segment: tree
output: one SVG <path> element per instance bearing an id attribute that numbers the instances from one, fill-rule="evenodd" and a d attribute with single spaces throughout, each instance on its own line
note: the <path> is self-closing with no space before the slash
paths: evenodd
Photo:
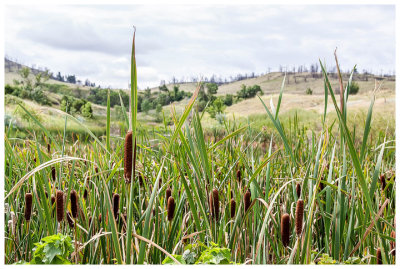
<path id="1" fill-rule="evenodd" d="M 224 104 L 227 106 L 231 106 L 233 103 L 233 95 L 229 94 L 226 94 L 224 100 Z"/>
<path id="2" fill-rule="evenodd" d="M 352 82 L 350 85 L 349 94 L 357 94 L 359 90 L 359 86 L 356 82 Z"/>
<path id="3" fill-rule="evenodd" d="M 210 95 L 215 95 L 217 93 L 218 89 L 218 85 L 215 83 L 207 83 L 206 86 L 207 90 L 207 94 Z"/>
<path id="4" fill-rule="evenodd" d="M 90 102 L 86 102 L 86 104 L 82 107 L 82 111 L 81 111 L 83 116 L 88 118 L 92 118 L 93 116 L 93 112 L 92 107 Z"/>
<path id="5" fill-rule="evenodd" d="M 224 109 L 226 108 L 221 98 L 219 97 L 215 99 L 215 100 L 212 104 L 207 110 L 209 113 L 211 117 L 211 118 L 215 118 L 217 114 L 222 113 L 223 113 Z"/>
<path id="6" fill-rule="evenodd" d="M 159 90 L 164 92 L 168 92 L 168 89 L 166 85 L 164 84 L 160 86 L 159 85 Z"/>
<path id="7" fill-rule="evenodd" d="M 145 99 L 141 104 L 141 111 L 145 112 L 147 114 L 148 112 L 151 108 L 151 104 L 149 100 L 147 99 Z"/>

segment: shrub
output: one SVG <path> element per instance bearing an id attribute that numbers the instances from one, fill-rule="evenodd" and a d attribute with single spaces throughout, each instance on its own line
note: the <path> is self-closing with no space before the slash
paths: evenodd
<path id="1" fill-rule="evenodd" d="M 349 92 L 349 94 L 357 94 L 359 90 L 359 86 L 358 83 L 354 82 L 353 81 L 350 85 Z"/>
<path id="2" fill-rule="evenodd" d="M 93 112 L 92 107 L 90 102 L 88 102 L 82 107 L 82 111 L 81 112 L 84 117 L 91 118 L 93 117 Z"/>
<path id="3" fill-rule="evenodd" d="M 313 92 L 311 88 L 307 88 L 306 93 L 308 95 L 312 95 L 313 93 Z"/>

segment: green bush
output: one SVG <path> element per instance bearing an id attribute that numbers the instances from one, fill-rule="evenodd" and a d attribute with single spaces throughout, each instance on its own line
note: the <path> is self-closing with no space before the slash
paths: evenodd
<path id="1" fill-rule="evenodd" d="M 238 91 L 237 96 L 239 98 L 247 99 L 250 98 L 254 97 L 257 93 L 260 93 L 260 95 L 263 95 L 263 91 L 262 91 L 260 86 L 259 85 L 247 86 L 243 84 L 241 87 L 241 90 Z"/>
<path id="2" fill-rule="evenodd" d="M 81 111 L 83 116 L 89 118 L 93 118 L 93 112 L 92 107 L 90 102 L 86 102 L 84 106 L 82 107 L 82 111 Z"/>
<path id="3" fill-rule="evenodd" d="M 312 95 L 313 93 L 313 92 L 311 88 L 307 88 L 306 93 L 308 95 Z"/>
<path id="4" fill-rule="evenodd" d="M 358 83 L 354 82 L 353 81 L 350 85 L 349 92 L 349 94 L 357 94 L 359 90 L 359 86 Z"/>

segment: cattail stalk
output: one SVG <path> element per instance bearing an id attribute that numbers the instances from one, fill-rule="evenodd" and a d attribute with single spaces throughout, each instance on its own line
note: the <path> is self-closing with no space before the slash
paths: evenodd
<path id="1" fill-rule="evenodd" d="M 296 234 L 299 236 L 301 235 L 303 223 L 304 204 L 304 201 L 300 199 L 297 202 L 296 208 L 295 219 Z"/>
<path id="2" fill-rule="evenodd" d="M 63 191 L 58 190 L 56 193 L 56 206 L 57 220 L 60 224 L 63 221 L 64 217 L 64 195 Z"/>
<path id="3" fill-rule="evenodd" d="M 297 183 L 296 188 L 296 193 L 298 198 L 300 198 L 301 192 L 301 187 L 300 183 Z"/>
<path id="4" fill-rule="evenodd" d="M 24 213 L 25 219 L 28 223 L 29 222 L 31 218 L 32 208 L 32 202 L 33 198 L 32 193 L 26 193 L 25 196 L 25 211 Z"/>
<path id="5" fill-rule="evenodd" d="M 172 221 L 173 217 L 174 217 L 175 203 L 174 199 L 171 195 L 168 200 L 167 209 L 168 221 Z"/>
<path id="6" fill-rule="evenodd" d="M 290 218 L 289 214 L 285 213 L 281 218 L 281 237 L 284 247 L 286 247 L 289 245 L 290 233 Z"/>
<path id="7" fill-rule="evenodd" d="M 74 190 L 72 190 L 70 194 L 71 204 L 71 210 L 72 216 L 75 220 L 77 218 L 78 212 L 78 195 L 76 191 Z"/>
<path id="8" fill-rule="evenodd" d="M 235 217 L 236 203 L 234 199 L 232 198 L 230 202 L 230 210 L 231 218 L 233 219 Z"/>
<path id="9" fill-rule="evenodd" d="M 113 196 L 113 211 L 114 217 L 116 221 L 118 220 L 119 212 L 119 204 L 120 198 L 119 194 L 115 193 Z"/>
<path id="10" fill-rule="evenodd" d="M 219 194 L 217 189 L 213 189 L 212 193 L 210 195 L 210 212 L 213 218 L 218 221 L 219 217 Z"/>
<path id="11" fill-rule="evenodd" d="M 376 254 L 377 264 L 382 264 L 382 257 L 381 250 L 382 249 L 378 248 Z"/>
<path id="12" fill-rule="evenodd" d="M 124 175 L 125 181 L 129 183 L 131 182 L 132 174 L 133 154 L 132 156 L 133 150 L 132 152 L 133 149 L 132 144 L 133 146 L 132 135 L 132 131 L 129 131 L 126 135 L 125 139 L 124 150 Z"/>
<path id="13" fill-rule="evenodd" d="M 244 196 L 244 205 L 245 213 L 246 213 L 251 204 L 251 194 L 249 190 L 247 190 Z"/>

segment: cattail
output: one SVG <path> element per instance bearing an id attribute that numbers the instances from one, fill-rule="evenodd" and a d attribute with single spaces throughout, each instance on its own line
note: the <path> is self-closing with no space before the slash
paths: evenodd
<path id="1" fill-rule="evenodd" d="M 53 167 L 51 168 L 52 180 L 55 181 L 56 179 L 56 171 L 55 167 Z"/>
<path id="2" fill-rule="evenodd" d="M 385 189 L 386 185 L 386 179 L 384 174 L 383 173 L 380 177 L 380 179 L 382 191 Z"/>
<path id="3" fill-rule="evenodd" d="M 76 191 L 74 190 L 72 190 L 70 194 L 71 206 L 71 210 L 73 218 L 76 219 L 78 214 L 78 195 Z"/>
<path id="4" fill-rule="evenodd" d="M 239 170 L 241 169 L 237 170 L 236 175 L 236 177 L 240 184 L 241 180 L 241 170 Z"/>
<path id="5" fill-rule="evenodd" d="M 297 202 L 296 208 L 295 219 L 296 234 L 299 236 L 301 235 L 303 223 L 304 204 L 304 201 L 300 199 Z"/>
<path id="6" fill-rule="evenodd" d="M 396 246 L 395 241 L 391 241 L 390 243 L 392 255 L 395 256 L 395 248 Z M 395 231 L 392 231 L 391 233 L 391 237 L 395 239 L 396 239 L 396 235 Z"/>
<path id="7" fill-rule="evenodd" d="M 118 218 L 119 212 L 119 204 L 120 198 L 119 193 L 118 195 L 117 193 L 113 195 L 113 209 L 114 217 L 117 221 Z"/>
<path id="8" fill-rule="evenodd" d="M 47 143 L 47 148 L 49 154 L 51 150 L 51 146 L 50 143 Z"/>
<path id="9" fill-rule="evenodd" d="M 55 196 L 53 195 L 51 195 L 51 205 L 55 205 L 54 204 L 56 200 Z"/>
<path id="10" fill-rule="evenodd" d="M 66 214 L 67 218 L 67 221 L 70 228 L 73 229 L 74 227 L 74 219 L 73 221 L 72 216 L 70 212 L 68 210 L 67 212 L 67 216 Z"/>
<path id="11" fill-rule="evenodd" d="M 232 198 L 230 202 L 230 208 L 231 218 L 233 219 L 235 217 L 236 203 L 234 199 Z"/>
<path id="12" fill-rule="evenodd" d="M 217 221 L 219 218 L 219 194 L 217 189 L 213 189 L 212 193 L 210 195 L 210 212 L 213 218 L 215 218 Z"/>
<path id="13" fill-rule="evenodd" d="M 301 187 L 300 183 L 297 183 L 296 188 L 297 197 L 300 198 L 301 192 Z"/>
<path id="14" fill-rule="evenodd" d="M 170 187 L 168 187 L 166 191 L 166 202 L 168 203 L 169 196 L 170 198 L 172 194 L 172 191 Z"/>
<path id="15" fill-rule="evenodd" d="M 377 263 L 378 264 L 382 264 L 382 259 L 381 250 L 382 249 L 378 248 L 376 253 Z"/>
<path id="16" fill-rule="evenodd" d="M 100 213 L 98 217 L 98 219 L 99 225 L 102 221 L 102 214 Z"/>
<path id="17" fill-rule="evenodd" d="M 57 217 L 57 221 L 61 223 L 63 221 L 64 217 L 64 195 L 63 191 L 58 190 L 56 193 L 56 201 Z"/>
<path id="18" fill-rule="evenodd" d="M 132 131 L 129 131 L 126 135 L 125 139 L 124 150 L 124 175 L 126 182 L 129 182 L 130 184 L 132 172 L 132 164 L 133 160 L 132 151 Z"/>
<path id="19" fill-rule="evenodd" d="M 285 248 L 286 247 L 287 247 L 289 243 L 290 229 L 290 218 L 289 214 L 285 213 L 281 218 L 281 234 L 282 242 Z"/>
<path id="20" fill-rule="evenodd" d="M 249 190 L 247 190 L 244 196 L 244 208 L 246 213 L 248 209 L 250 207 L 251 201 L 251 194 Z"/>
<path id="21" fill-rule="evenodd" d="M 25 219 L 26 221 L 30 221 L 31 217 L 32 209 L 32 201 L 33 197 L 31 193 L 26 193 L 25 196 L 25 213 L 24 211 Z"/>
<path id="22" fill-rule="evenodd" d="M 319 186 L 318 186 L 320 191 L 322 191 L 323 190 L 325 186 L 323 182 L 321 180 L 325 180 L 324 179 L 322 176 L 320 182 L 319 181 Z"/>
<path id="23" fill-rule="evenodd" d="M 144 178 L 142 174 L 140 172 L 138 176 L 139 180 L 140 186 L 143 186 Z"/>
<path id="24" fill-rule="evenodd" d="M 168 217 L 168 221 L 172 221 L 173 217 L 174 217 L 175 203 L 174 199 L 171 195 L 168 199 L 167 212 Z"/>
<path id="25" fill-rule="evenodd" d="M 83 198 L 86 200 L 88 195 L 88 191 L 86 187 L 84 190 Z"/>

